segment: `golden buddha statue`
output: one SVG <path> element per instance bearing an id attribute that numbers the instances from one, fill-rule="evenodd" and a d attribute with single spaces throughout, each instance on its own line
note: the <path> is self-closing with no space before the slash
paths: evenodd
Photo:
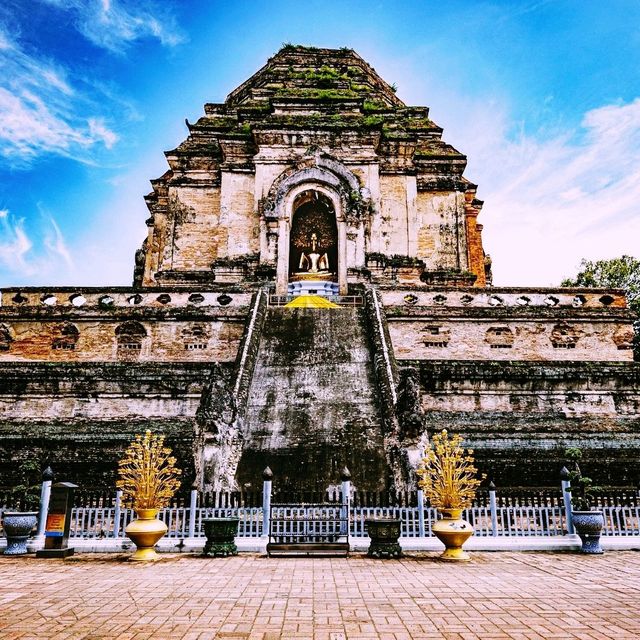
<path id="1" fill-rule="evenodd" d="M 311 250 L 308 254 L 302 251 L 299 264 L 299 273 L 303 273 L 304 275 L 311 274 L 324 275 L 329 273 L 329 258 L 327 253 L 320 254 L 317 250 L 317 242 L 318 238 L 315 232 L 311 236 Z"/>

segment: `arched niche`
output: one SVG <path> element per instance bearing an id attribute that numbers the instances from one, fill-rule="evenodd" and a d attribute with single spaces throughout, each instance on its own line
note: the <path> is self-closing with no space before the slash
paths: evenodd
<path id="1" fill-rule="evenodd" d="M 317 152 L 306 156 L 275 179 L 260 205 L 261 221 L 260 260 L 265 263 L 276 264 L 276 291 L 278 295 L 287 295 L 292 255 L 291 234 L 296 212 L 300 205 L 301 194 L 309 193 L 314 198 L 322 199 L 329 203 L 334 216 L 337 236 L 337 280 L 341 294 L 347 294 L 347 253 L 351 256 L 351 266 L 364 266 L 365 222 L 370 218 L 371 206 L 369 191 L 361 186 L 358 178 L 343 164 L 321 152 Z"/>
<path id="2" fill-rule="evenodd" d="M 313 279 L 337 281 L 338 263 L 338 232 L 335 212 L 331 200 L 317 190 L 311 189 L 299 193 L 294 202 L 289 242 L 289 280 L 304 279 Z"/>
<path id="3" fill-rule="evenodd" d="M 144 344 L 147 338 L 147 331 L 142 324 L 134 320 L 130 320 L 119 325 L 115 328 L 116 346 L 116 355 L 119 360 L 132 361 L 139 358 L 143 350 Z"/>
<path id="4" fill-rule="evenodd" d="M 295 265 L 300 265 L 301 253 L 304 249 L 301 245 L 305 235 L 308 239 L 307 254 L 312 247 L 312 233 L 330 233 L 331 237 L 327 242 L 327 255 L 329 264 L 327 271 L 333 273 L 332 280 L 338 283 L 340 294 L 347 295 L 346 264 L 346 225 L 342 200 L 339 193 L 322 184 L 311 182 L 297 185 L 288 192 L 282 204 L 284 214 L 278 221 L 278 247 L 276 289 L 277 295 L 286 295 L 289 281 L 294 273 Z M 324 239 L 316 237 L 316 241 L 321 240 L 324 244 Z M 296 225 L 296 213 L 299 217 Z"/>
<path id="5" fill-rule="evenodd" d="M 54 328 L 53 337 L 51 347 L 54 350 L 59 350 L 70 351 L 75 350 L 79 337 L 79 330 L 75 325 L 69 322 L 66 322 L 55 327 Z"/>

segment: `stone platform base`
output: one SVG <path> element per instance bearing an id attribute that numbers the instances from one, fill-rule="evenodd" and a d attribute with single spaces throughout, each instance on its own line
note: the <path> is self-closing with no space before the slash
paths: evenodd
<path id="1" fill-rule="evenodd" d="M 564 536 L 532 537 L 517 538 L 513 537 L 472 537 L 465 544 L 465 551 L 513 552 L 528 551 L 553 552 L 578 552 L 582 546 L 578 535 L 566 535 Z M 73 539 L 73 545 L 76 554 L 89 553 L 123 553 L 136 550 L 134 546 L 128 538 L 108 539 Z M 202 553 L 206 538 L 186 538 L 184 539 L 162 539 L 155 549 L 161 553 Z M 436 538 L 400 538 L 399 542 L 403 552 L 439 552 L 443 550 L 443 546 Z M 602 536 L 601 545 L 605 551 L 640 550 L 640 536 Z M 266 554 L 267 537 L 259 538 L 235 538 L 235 542 L 240 553 L 259 553 Z M 351 552 L 366 552 L 370 545 L 370 538 L 350 538 L 349 543 Z M 27 546 L 29 553 L 34 553 L 42 547 L 30 541 Z M 6 545 L 6 539 L 0 537 L 0 554 Z"/>
<path id="2" fill-rule="evenodd" d="M 339 293 L 339 285 L 335 282 L 317 280 L 298 280 L 300 281 L 290 282 L 288 286 L 288 295 L 309 295 L 332 296 L 337 296 Z"/>

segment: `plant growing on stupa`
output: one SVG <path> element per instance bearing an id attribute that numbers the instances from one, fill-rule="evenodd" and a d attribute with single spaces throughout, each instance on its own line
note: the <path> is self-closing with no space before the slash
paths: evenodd
<path id="1" fill-rule="evenodd" d="M 181 471 L 175 466 L 176 460 L 171 454 L 171 449 L 164 446 L 164 435 L 153 434 L 148 429 L 144 435 L 137 435 L 125 452 L 124 456 L 119 462 L 117 488 L 122 490 L 122 499 L 125 506 L 135 509 L 160 509 L 169 505 L 171 499 L 179 488 Z"/>
<path id="2" fill-rule="evenodd" d="M 12 506 L 17 509 L 22 509 L 28 511 L 37 510 L 40 503 L 41 484 L 40 479 L 40 464 L 35 458 L 28 458 L 19 463 L 17 477 L 18 483 L 9 491 Z"/>
<path id="3" fill-rule="evenodd" d="M 455 434 L 450 437 L 446 429 L 433 436 L 423 459 L 422 463 L 417 472 L 420 477 L 419 484 L 430 501 L 431 506 L 440 509 L 464 509 L 470 507 L 474 498 L 478 487 L 485 475 L 478 477 L 478 471 L 474 465 L 473 450 L 462 448 L 462 436 Z"/>
<path id="4" fill-rule="evenodd" d="M 565 457 L 574 462 L 574 469 L 569 472 L 570 487 L 572 492 L 571 497 L 572 506 L 575 511 L 590 511 L 597 500 L 593 492 L 600 489 L 593 485 L 593 480 L 589 477 L 583 475 L 579 463 L 583 457 L 583 453 L 581 449 L 576 447 L 570 447 L 565 450 Z"/>

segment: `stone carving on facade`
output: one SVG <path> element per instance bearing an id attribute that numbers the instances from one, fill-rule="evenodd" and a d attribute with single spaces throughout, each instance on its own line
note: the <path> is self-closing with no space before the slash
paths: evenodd
<path id="1" fill-rule="evenodd" d="M 143 325 L 136 321 L 127 321 L 116 327 L 115 331 L 117 355 L 119 360 L 132 361 L 139 359 L 140 355 L 142 354 L 144 341 L 147 337 L 147 331 Z"/>
<path id="2" fill-rule="evenodd" d="M 629 350 L 633 349 L 634 338 L 635 334 L 633 326 L 622 326 L 617 328 L 613 335 L 613 340 L 616 345 L 618 350 Z"/>
<path id="3" fill-rule="evenodd" d="M 446 348 L 450 342 L 451 334 L 450 329 L 444 327 L 440 325 L 433 324 L 425 326 L 422 330 L 422 341 L 425 347 Z"/>
<path id="4" fill-rule="evenodd" d="M 488 328 L 485 334 L 485 342 L 492 348 L 498 349 L 503 348 L 511 348 L 514 343 L 514 334 L 510 327 L 506 326 L 495 326 Z"/>
<path id="5" fill-rule="evenodd" d="M 398 397 L 397 410 L 400 429 L 400 440 L 408 439 L 413 440 L 420 438 L 423 434 L 425 430 L 425 416 L 421 404 L 421 389 L 418 371 L 412 368 L 407 367 L 400 370 L 400 382 L 398 392 Z"/>
<path id="6" fill-rule="evenodd" d="M 214 364 L 211 368 L 209 380 L 204 389 L 196 415 L 196 439 L 200 456 L 196 456 L 196 471 L 204 490 L 209 491 L 235 490 L 235 474 L 242 451 L 242 435 L 239 423 L 236 400 L 230 382 L 218 365 Z"/>
<path id="7" fill-rule="evenodd" d="M 564 322 L 556 324 L 553 328 L 550 336 L 551 342 L 554 348 L 563 349 L 574 349 L 580 338 L 584 332 L 579 328 Z"/>
<path id="8" fill-rule="evenodd" d="M 211 335 L 211 330 L 210 325 L 201 323 L 195 324 L 190 324 L 181 331 L 181 337 L 184 344 L 185 350 L 189 351 L 196 350 L 203 350 L 207 348 Z"/>
<path id="9" fill-rule="evenodd" d="M 273 183 L 267 196 L 261 200 L 261 212 L 267 219 L 272 218 L 276 219 L 288 215 L 283 206 L 285 197 L 294 186 L 307 183 L 311 187 L 315 184 L 327 187 L 337 193 L 340 197 L 347 222 L 356 225 L 371 214 L 371 202 L 369 190 L 362 187 L 356 176 L 341 163 L 326 154 L 317 152 L 310 156 L 305 156 L 294 165 L 283 172 Z"/>
<path id="10" fill-rule="evenodd" d="M 9 326 L 4 324 L 0 324 L 0 351 L 9 351 L 11 347 L 13 340 Z"/>

